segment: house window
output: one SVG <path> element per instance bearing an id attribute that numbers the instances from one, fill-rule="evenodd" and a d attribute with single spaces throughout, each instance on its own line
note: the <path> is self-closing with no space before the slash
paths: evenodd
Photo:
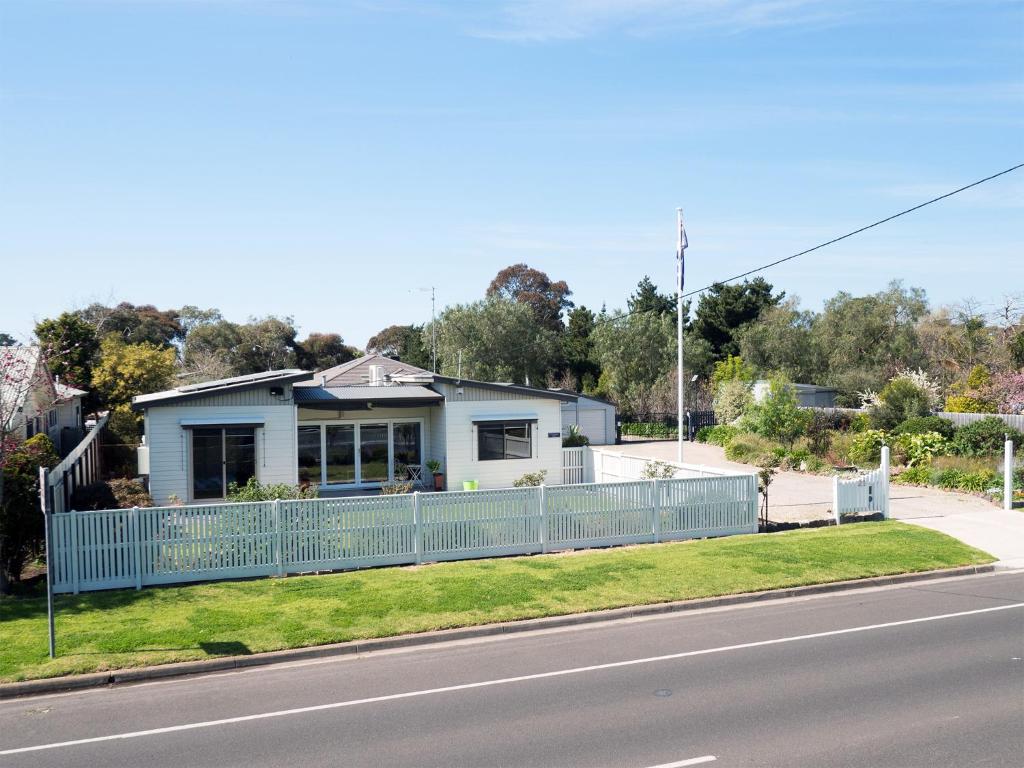
<path id="1" fill-rule="evenodd" d="M 36 422 L 35 418 L 33 417 L 25 419 L 26 439 L 32 437 L 36 432 L 36 427 L 35 429 Z"/>
<path id="2" fill-rule="evenodd" d="M 478 452 L 478 457 L 480 461 L 493 460 L 522 459 L 532 458 L 532 448 L 531 423 L 527 421 L 485 422 L 477 424 Z"/>
<path id="3" fill-rule="evenodd" d="M 48 427 L 52 428 L 56 426 L 57 422 L 57 410 L 52 408 L 47 414 L 47 419 Z"/>

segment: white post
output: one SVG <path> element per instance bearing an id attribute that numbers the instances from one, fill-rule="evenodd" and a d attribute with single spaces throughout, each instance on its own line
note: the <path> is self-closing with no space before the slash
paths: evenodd
<path id="1" fill-rule="evenodd" d="M 78 513 L 74 510 L 70 510 L 69 517 L 71 525 L 71 560 L 72 576 L 73 594 L 79 594 L 79 519 Z"/>
<path id="2" fill-rule="evenodd" d="M 275 552 L 275 561 L 278 577 L 283 576 L 284 571 L 283 564 L 283 534 L 280 513 L 280 500 L 276 499 L 272 501 L 272 513 L 275 535 L 275 540 L 274 544 Z"/>
<path id="3" fill-rule="evenodd" d="M 541 553 L 547 553 L 547 516 L 546 489 L 544 484 L 539 485 L 540 531 L 540 537 Z"/>
<path id="4" fill-rule="evenodd" d="M 678 463 L 683 463 L 683 440 L 684 390 L 683 328 L 683 300 L 682 295 L 684 276 L 684 232 L 682 208 L 677 208 L 678 239 L 677 244 L 677 364 L 677 458 Z"/>
<path id="5" fill-rule="evenodd" d="M 1004 474 L 1003 507 L 1006 510 L 1012 510 L 1013 506 L 1013 461 L 1014 445 L 1012 440 L 1006 439 L 1004 446 Z"/>
<path id="6" fill-rule="evenodd" d="M 661 509 L 660 486 L 658 477 L 652 480 L 652 496 L 653 521 L 652 530 L 654 543 L 660 542 L 661 526 Z"/>
<path id="7" fill-rule="evenodd" d="M 420 491 L 414 491 L 413 496 L 413 513 L 414 535 L 414 549 L 416 564 L 422 563 L 422 554 L 423 544 L 422 529 Z"/>
<path id="8" fill-rule="evenodd" d="M 881 495 L 882 497 L 880 506 L 884 519 L 889 519 L 890 515 L 889 504 L 890 476 L 890 447 L 884 444 L 881 449 L 881 464 L 882 476 Z"/>
<path id="9" fill-rule="evenodd" d="M 833 512 L 836 525 L 840 525 L 841 512 L 840 511 L 840 481 L 838 477 L 833 477 Z"/>
<path id="10" fill-rule="evenodd" d="M 142 585 L 142 562 L 141 558 L 142 552 L 139 522 L 138 518 L 139 514 L 139 508 L 135 505 L 131 510 L 131 533 L 134 545 L 135 583 L 136 590 L 140 590 Z"/>

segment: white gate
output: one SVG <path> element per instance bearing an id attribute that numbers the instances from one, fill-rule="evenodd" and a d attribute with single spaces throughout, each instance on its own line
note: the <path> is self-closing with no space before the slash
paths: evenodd
<path id="1" fill-rule="evenodd" d="M 889 516 L 889 447 L 883 446 L 881 452 L 881 462 L 879 468 L 849 480 L 843 480 L 837 477 L 833 479 L 833 512 L 836 524 L 840 525 L 842 514 L 880 512 L 887 520 Z"/>

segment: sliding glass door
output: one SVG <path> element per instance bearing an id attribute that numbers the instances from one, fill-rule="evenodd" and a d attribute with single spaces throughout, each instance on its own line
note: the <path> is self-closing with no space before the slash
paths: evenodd
<path id="1" fill-rule="evenodd" d="M 192 490 L 194 499 L 223 499 L 232 483 L 242 486 L 255 476 L 256 464 L 255 430 L 251 427 L 213 427 L 192 429 Z"/>
<path id="2" fill-rule="evenodd" d="M 421 421 L 389 420 L 375 423 L 306 424 L 298 427 L 297 439 L 299 483 L 319 483 L 329 485 L 377 485 L 395 479 L 394 468 L 395 464 L 422 465 L 423 426 Z"/>

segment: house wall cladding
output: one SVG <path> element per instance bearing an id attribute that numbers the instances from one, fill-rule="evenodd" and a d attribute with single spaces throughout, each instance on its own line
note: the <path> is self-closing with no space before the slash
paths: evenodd
<path id="1" fill-rule="evenodd" d="M 526 400 L 517 397 L 514 404 L 507 399 L 458 401 L 447 401 L 445 407 L 445 435 L 447 455 L 448 488 L 459 488 L 465 480 L 478 480 L 480 489 L 508 487 L 525 473 L 547 470 L 546 483 L 556 483 L 560 481 L 562 469 L 560 401 L 554 399 L 539 397 Z M 480 461 L 477 457 L 477 431 L 473 422 L 480 417 L 493 419 L 507 413 L 509 421 L 530 417 L 537 420 L 532 426 L 532 456 L 528 459 L 492 460 Z"/>
<path id="2" fill-rule="evenodd" d="M 150 474 L 150 493 L 156 503 L 166 503 L 172 494 L 183 500 L 191 500 L 191 430 L 182 427 L 181 420 L 191 418 L 212 419 L 254 418 L 264 421 L 264 426 L 256 429 L 256 477 L 262 483 L 297 483 L 296 440 L 295 410 L 289 398 L 277 398 L 275 404 L 259 405 L 225 405 L 219 402 L 214 405 L 196 405 L 194 401 L 171 405 L 150 407 L 146 414 L 145 425 L 146 441 L 149 448 Z M 202 398 L 209 401 L 217 398 Z"/>

